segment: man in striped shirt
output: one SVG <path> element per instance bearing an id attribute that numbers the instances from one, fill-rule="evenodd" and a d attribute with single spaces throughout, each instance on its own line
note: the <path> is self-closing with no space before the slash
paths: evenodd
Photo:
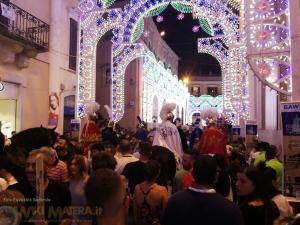
<path id="1" fill-rule="evenodd" d="M 67 168 L 67 166 L 64 161 L 59 160 L 59 159 L 55 150 L 49 147 L 42 147 L 41 150 L 45 152 L 47 156 L 47 160 L 46 158 L 48 168 L 47 171 L 47 175 L 49 179 L 55 181 L 63 183 L 65 183 L 69 181 L 69 176 Z"/>

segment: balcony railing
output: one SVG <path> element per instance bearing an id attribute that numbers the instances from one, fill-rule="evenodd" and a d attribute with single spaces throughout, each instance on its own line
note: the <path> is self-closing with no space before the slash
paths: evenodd
<path id="1" fill-rule="evenodd" d="M 6 12 L 2 12 L 0 27 L 0 34 L 1 34 L 17 41 L 24 43 L 25 45 L 29 45 L 33 47 L 40 52 L 44 52 L 48 51 L 49 47 L 49 38 L 50 26 L 46 23 L 34 16 L 22 9 L 12 3 L 9 2 L 5 4 L 8 6 Z M 6 2 L 5 0 L 0 0 L 0 4 Z"/>

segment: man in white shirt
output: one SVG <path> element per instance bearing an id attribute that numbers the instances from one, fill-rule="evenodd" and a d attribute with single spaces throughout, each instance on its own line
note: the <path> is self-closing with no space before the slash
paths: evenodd
<path id="1" fill-rule="evenodd" d="M 121 153 L 118 158 L 116 156 L 117 164 L 115 171 L 120 175 L 121 175 L 125 167 L 128 163 L 138 161 L 138 157 L 137 159 L 132 153 L 131 145 L 130 144 L 129 140 L 125 139 L 122 139 L 120 143 L 118 149 L 119 147 L 118 151 Z"/>

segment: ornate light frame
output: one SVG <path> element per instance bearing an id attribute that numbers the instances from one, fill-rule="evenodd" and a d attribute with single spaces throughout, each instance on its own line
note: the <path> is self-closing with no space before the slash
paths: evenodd
<path id="1" fill-rule="evenodd" d="M 214 21 L 213 26 L 222 33 L 218 38 L 227 46 L 229 51 L 235 50 L 229 57 L 233 59 L 226 63 L 226 70 L 223 75 L 223 90 L 228 90 L 233 87 L 234 74 L 230 77 L 226 75 L 228 70 L 227 65 L 233 66 L 235 68 L 240 68 L 239 73 L 235 76 L 240 76 L 241 69 L 245 65 L 238 65 L 236 59 L 245 53 L 239 52 L 238 48 L 244 45 L 244 40 L 239 29 L 239 19 L 227 6 L 227 0 L 222 0 L 218 1 L 212 0 L 183 0 L 179 1 L 165 0 L 132 0 L 131 3 L 125 6 L 124 10 L 109 8 L 113 3 L 113 1 L 95 0 L 81 0 L 79 7 L 81 14 L 79 23 L 81 32 L 80 35 L 78 73 L 78 87 L 77 116 L 81 118 L 85 116 L 85 104 L 91 101 L 95 101 L 95 75 L 96 47 L 99 40 L 107 31 L 113 29 L 112 64 L 112 89 L 111 99 L 112 117 L 113 120 L 118 121 L 124 116 L 124 77 L 126 66 L 134 59 L 144 56 L 146 51 L 142 43 L 134 43 L 138 38 L 132 38 L 137 27 L 141 29 L 140 21 L 145 15 L 163 4 L 176 4 L 186 9 L 190 10 L 195 18 L 201 18 L 206 17 L 212 21 Z M 232 99 L 224 93 L 225 99 L 224 98 L 225 109 L 228 113 L 230 119 L 234 113 L 241 113 L 241 117 L 248 118 L 247 98 L 247 94 L 243 95 L 244 103 L 238 102 L 242 99 Z M 247 88 L 247 79 L 242 78 L 241 81 L 244 87 Z M 217 51 L 207 51 L 208 55 Z M 234 61 L 237 65 L 232 65 Z M 202 53 L 205 49 L 199 51 Z"/>
<path id="2" fill-rule="evenodd" d="M 290 17 L 289 0 L 247 0 L 245 3 L 248 10 L 246 13 L 246 21 L 248 25 L 245 30 L 247 35 L 247 59 L 252 70 L 261 82 L 280 93 L 287 95 L 291 95 L 292 91 L 292 74 L 290 48 L 290 43 L 291 39 L 290 34 Z"/>

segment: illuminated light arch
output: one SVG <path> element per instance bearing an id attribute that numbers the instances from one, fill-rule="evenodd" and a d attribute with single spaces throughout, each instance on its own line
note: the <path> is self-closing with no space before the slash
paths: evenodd
<path id="1" fill-rule="evenodd" d="M 194 18 L 207 18 L 210 22 L 214 21 L 214 36 L 219 25 L 223 34 L 220 39 L 228 48 L 231 59 L 226 66 L 226 71 L 222 73 L 225 111 L 229 118 L 237 119 L 241 111 L 247 119 L 249 89 L 247 89 L 248 82 L 247 77 L 248 64 L 239 60 L 247 58 L 251 68 L 259 78 L 269 84 L 268 80 L 261 76 L 257 71 L 265 71 L 260 59 L 268 64 L 286 62 L 286 72 L 279 77 L 273 85 L 279 89 L 278 82 L 286 82 L 291 87 L 290 49 L 288 23 L 289 13 L 288 0 L 250 0 L 245 1 L 246 6 L 237 4 L 235 0 L 183 0 L 179 1 L 151 0 L 134 0 L 122 10 L 110 8 L 115 0 L 81 0 L 79 6 L 81 12 L 79 24 L 82 31 L 79 38 L 78 85 L 77 116 L 85 117 L 85 104 L 90 101 L 95 101 L 95 59 L 96 47 L 99 40 L 107 31 L 113 29 L 112 62 L 112 77 L 116 82 L 112 84 L 112 91 L 115 87 L 121 92 L 111 96 L 112 109 L 115 121 L 119 121 L 124 113 L 124 98 L 121 86 L 127 63 L 123 58 L 130 49 L 134 49 L 136 41 L 143 28 L 141 18 L 154 15 L 159 12 L 164 10 L 165 5 L 170 3 L 179 7 L 186 13 L 192 13 Z M 246 20 L 239 24 L 239 19 L 226 5 L 234 5 L 240 9 L 242 15 L 246 12 Z M 254 29 L 255 27 L 270 28 L 274 29 L 267 35 L 260 35 L 261 38 L 257 39 L 259 30 Z M 282 38 L 275 44 L 274 31 Z M 133 58 L 141 57 L 146 53 L 139 50 L 139 55 Z M 280 4 L 280 10 L 275 10 L 274 6 Z M 242 87 L 232 91 L 233 85 Z M 259 57 L 254 56 L 259 51 Z M 246 29 L 243 22 L 247 23 Z M 290 93 L 290 88 L 285 92 Z"/>
<path id="2" fill-rule="evenodd" d="M 124 84 L 125 78 L 124 73 L 128 65 L 135 59 L 142 57 L 146 54 L 146 50 L 143 45 L 138 43 L 139 44 L 130 45 L 126 47 L 125 48 L 123 52 L 117 57 L 113 64 L 112 71 L 112 111 L 113 111 L 112 115 L 112 119 L 116 121 L 120 121 L 118 120 L 123 117 L 124 111 L 124 100 L 125 96 L 124 89 Z"/>
<path id="3" fill-rule="evenodd" d="M 165 9 L 167 5 L 171 4 L 176 10 L 180 11 L 179 7 L 174 7 L 175 4 L 180 5 L 178 6 L 189 8 L 188 10 L 184 10 L 181 12 L 188 13 L 192 13 L 194 18 L 198 18 L 199 19 L 204 17 L 211 21 L 216 21 L 214 25 L 219 25 L 224 34 L 225 38 L 232 38 L 233 35 L 237 35 L 238 29 L 239 17 L 234 14 L 226 5 L 227 1 L 222 0 L 218 2 L 214 0 L 183 0 L 179 1 L 161 0 L 146 0 L 142 1 L 136 0 L 132 0 L 130 4 L 129 4 L 124 7 L 124 11 L 122 15 L 122 24 L 118 30 L 116 36 L 113 41 L 115 43 L 113 51 L 114 57 L 121 52 L 123 48 L 123 44 L 128 44 L 133 43 L 133 34 L 136 27 L 144 17 L 154 16 L 163 11 L 161 8 Z M 148 13 L 156 10 L 154 9 L 158 9 L 156 13 Z"/>
<path id="4" fill-rule="evenodd" d="M 137 1 L 139 0 L 132 0 L 131 3 L 125 6 L 122 16 L 122 24 L 115 31 L 113 41 L 114 42 L 112 50 L 113 62 L 113 70 L 112 68 L 113 79 L 122 80 L 125 75 L 125 70 L 120 71 L 118 69 L 120 62 L 120 56 L 124 55 L 124 47 L 133 43 L 137 40 L 143 29 L 143 24 L 142 22 L 143 18 L 149 16 L 149 11 L 151 16 L 155 15 L 155 10 L 161 12 L 169 3 L 173 6 L 177 3 L 176 7 L 182 6 L 186 10 L 182 10 L 186 13 L 188 12 L 193 14 L 194 18 L 201 18 L 205 16 L 214 21 L 218 29 L 224 29 L 217 39 L 219 39 L 227 44 L 233 45 L 233 44 L 237 45 L 237 43 L 240 38 L 238 27 L 238 17 L 231 12 L 227 7 L 224 1 L 217 2 L 212 0 L 202 1 L 175 1 L 153 0 Z M 119 121 L 122 117 L 124 113 L 124 109 L 123 92 L 113 92 L 112 107 L 112 112 L 114 120 Z M 211 46 L 203 48 L 203 51 L 199 50 L 201 52 L 213 55 L 221 61 L 221 57 L 224 57 L 222 50 L 218 49 L 208 50 Z M 234 113 L 242 113 L 241 117 L 248 119 L 248 112 L 235 110 L 231 103 L 230 99 L 227 101 L 228 111 Z M 224 69 L 222 75 L 226 78 L 227 65 L 229 65 L 231 61 L 228 61 L 224 64 L 220 66 Z M 223 83 L 223 87 L 231 89 L 232 82 Z M 118 82 L 112 82 L 112 90 L 117 83 Z M 211 45 L 214 47 L 217 42 Z M 118 70 L 119 74 L 114 72 Z"/>
<path id="5" fill-rule="evenodd" d="M 215 37 L 211 38 L 202 38 L 198 39 L 198 53 L 204 53 L 212 55 L 219 63 L 221 67 L 222 79 L 222 86 L 224 102 L 224 106 L 223 115 L 226 117 L 227 121 L 233 124 L 239 124 L 239 118 L 247 119 L 249 116 L 249 104 L 248 100 L 249 96 L 248 85 L 247 66 L 245 49 L 243 49 L 242 43 L 231 46 L 231 49 L 225 48 L 221 38 Z M 239 115 L 239 116 L 232 117 L 232 114 Z"/>
<path id="6" fill-rule="evenodd" d="M 97 5 L 91 1 L 87 1 L 91 4 L 89 8 L 85 7 L 85 9 L 81 3 L 80 7 L 83 11 L 79 19 L 79 26 L 83 32 L 80 35 L 80 42 L 79 46 L 80 52 L 78 62 L 78 88 L 77 111 L 77 116 L 81 118 L 85 116 L 85 104 L 91 101 L 95 101 L 96 72 L 96 55 L 97 45 L 99 41 L 103 36 L 107 32 L 115 28 L 120 24 L 121 18 L 121 9 L 107 9 L 105 10 L 96 8 Z M 87 10 L 91 8 L 95 11 L 89 11 L 84 13 L 84 10 Z"/>
<path id="7" fill-rule="evenodd" d="M 145 1 L 134 0 L 129 4 L 125 6 L 123 12 L 119 9 L 107 9 L 112 5 L 113 1 L 101 0 L 81 0 L 79 7 L 81 11 L 80 22 L 80 29 L 83 31 L 80 36 L 80 51 L 78 67 L 78 90 L 77 115 L 81 118 L 85 116 L 85 103 L 95 100 L 95 71 L 96 47 L 99 40 L 107 31 L 113 29 L 114 38 L 113 36 L 112 54 L 113 58 L 112 65 L 112 92 L 111 97 L 112 117 L 115 121 L 119 121 L 122 117 L 124 113 L 124 76 L 126 67 L 133 59 L 144 56 L 145 52 L 142 45 L 131 43 L 137 41 L 137 37 L 133 37 L 134 33 L 140 33 L 143 29 L 143 23 L 141 23 L 142 18 L 146 16 L 152 16 L 164 10 L 169 3 L 179 11 L 186 13 L 192 13 L 195 18 L 199 18 L 204 16 L 216 22 L 213 26 L 217 29 L 224 29 L 223 34 L 220 38 L 226 44 L 234 43 L 239 39 L 238 24 L 238 17 L 232 13 L 230 9 L 226 7 L 226 1 L 215 2 L 214 0 L 171 1 L 157 0 L 143 0 Z M 214 54 L 221 51 L 214 51 L 207 54 Z M 228 110 L 233 111 L 230 107 L 228 102 Z M 222 87 L 227 87 L 225 82 Z M 130 54 L 129 58 L 126 54 Z"/>

